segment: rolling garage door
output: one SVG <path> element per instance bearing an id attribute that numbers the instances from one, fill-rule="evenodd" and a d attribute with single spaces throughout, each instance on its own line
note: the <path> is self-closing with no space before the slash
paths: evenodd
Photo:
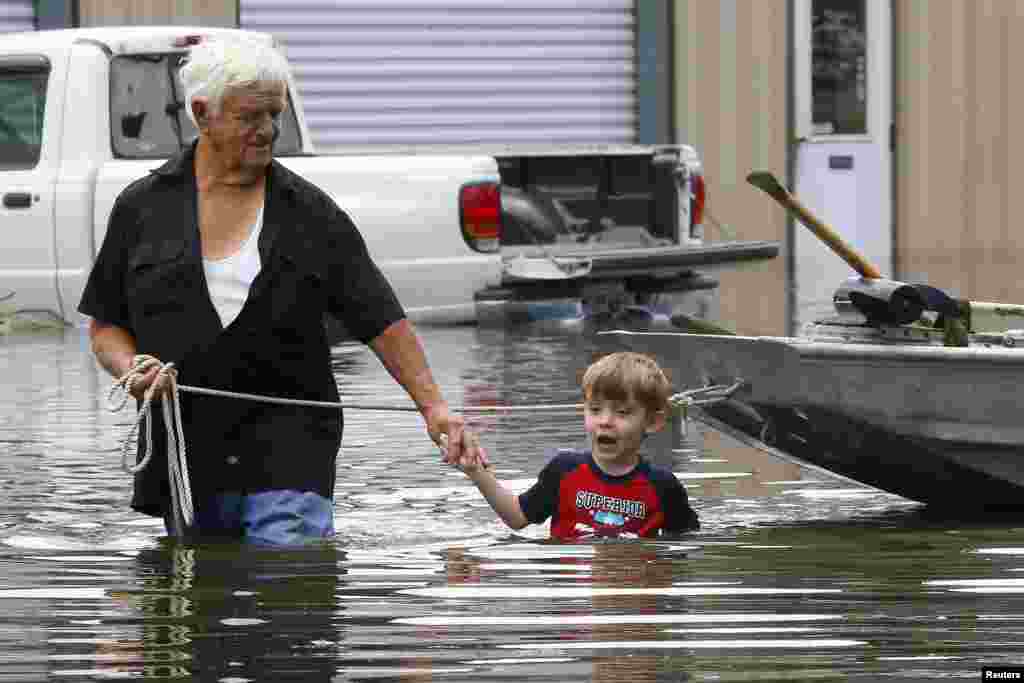
<path id="1" fill-rule="evenodd" d="M 0 33 L 4 33 L 35 30 L 35 16 L 33 0 L 3 0 L 0 4 Z"/>
<path id="2" fill-rule="evenodd" d="M 386 0 L 338 2 L 334 0 L 240 0 L 240 27 L 270 32 L 278 38 L 292 64 L 316 147 L 321 152 L 415 146 L 602 143 L 619 144 L 637 141 L 634 0 Z"/>

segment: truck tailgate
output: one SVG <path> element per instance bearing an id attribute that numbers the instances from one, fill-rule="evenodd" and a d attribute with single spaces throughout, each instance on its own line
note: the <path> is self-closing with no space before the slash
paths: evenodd
<path id="1" fill-rule="evenodd" d="M 606 249 L 561 247 L 546 250 L 550 255 L 561 258 L 578 258 L 592 261 L 591 271 L 579 279 L 602 279 L 640 276 L 658 278 L 674 277 L 697 268 L 704 268 L 741 262 L 773 259 L 778 255 L 780 244 L 774 241 L 729 241 L 699 245 L 644 247 L 610 247 Z M 543 259 L 548 258 L 537 252 L 530 252 L 530 258 Z"/>

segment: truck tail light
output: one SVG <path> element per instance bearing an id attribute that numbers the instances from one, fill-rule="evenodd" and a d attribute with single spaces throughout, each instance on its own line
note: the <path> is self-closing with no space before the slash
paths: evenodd
<path id="1" fill-rule="evenodd" d="M 469 246 L 476 251 L 488 253 L 500 250 L 501 219 L 500 184 L 493 182 L 465 184 L 460 190 L 459 199 L 460 219 L 464 238 Z"/>
<path id="2" fill-rule="evenodd" d="M 690 231 L 691 237 L 699 237 L 702 232 L 700 228 L 703 222 L 706 203 L 706 190 L 704 177 L 700 174 L 694 174 L 691 178 L 691 220 Z"/>

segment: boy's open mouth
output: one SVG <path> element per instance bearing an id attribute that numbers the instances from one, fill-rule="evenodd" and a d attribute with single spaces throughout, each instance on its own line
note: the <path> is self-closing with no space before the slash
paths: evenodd
<path id="1" fill-rule="evenodd" d="M 613 445 L 616 443 L 616 439 L 614 437 L 601 435 L 603 436 L 598 436 L 596 440 L 598 444 L 603 445 Z"/>

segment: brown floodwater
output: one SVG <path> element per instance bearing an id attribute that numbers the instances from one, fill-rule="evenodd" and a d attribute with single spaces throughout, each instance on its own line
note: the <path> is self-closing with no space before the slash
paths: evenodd
<path id="1" fill-rule="evenodd" d="M 223 681 L 660 681 L 929 680 L 952 676 L 978 680 L 983 665 L 1024 664 L 1024 520 L 942 518 L 907 500 L 772 457 L 693 424 L 685 434 L 678 425 L 646 442 L 648 457 L 674 471 L 685 484 L 703 529 L 672 541 L 551 544 L 544 526 L 509 532 L 461 474 L 442 465 L 416 414 L 348 410 L 338 477 L 335 540 L 312 548 L 281 550 L 222 543 L 180 544 L 165 537 L 161 522 L 129 511 L 130 477 L 121 470 L 121 450 L 134 416 L 107 409 L 110 380 L 96 367 L 80 330 L 0 334 L 0 681 L 145 679 Z M 579 402 L 577 376 L 604 342 L 580 330 L 489 330 L 466 328 L 421 330 L 435 374 L 453 406 L 562 404 Z M 583 445 L 582 417 L 570 411 L 527 411 L 472 417 L 500 477 L 515 489 L 527 488 L 554 447 Z M 365 346 L 343 345 L 335 350 L 334 369 L 345 402 L 408 405 L 408 400 Z"/>

